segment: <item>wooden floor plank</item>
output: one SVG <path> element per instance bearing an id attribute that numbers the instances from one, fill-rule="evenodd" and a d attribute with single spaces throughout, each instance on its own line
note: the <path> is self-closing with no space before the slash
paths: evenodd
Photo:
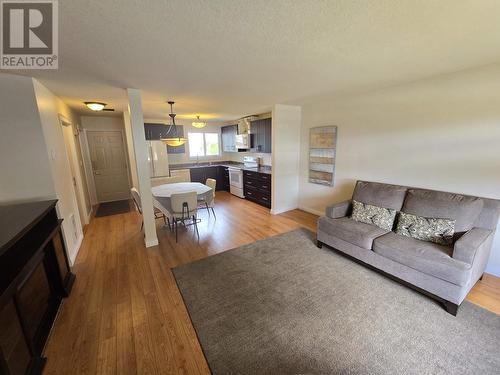
<path id="1" fill-rule="evenodd" d="M 226 193 L 216 194 L 216 219 L 204 209 L 198 214 L 202 220 L 199 225 L 200 237 L 199 243 L 192 227 L 179 229 L 179 242 L 175 243 L 175 236 L 158 219 L 157 228 L 160 245 L 145 249 L 140 216 L 136 211 L 128 213 L 93 219 L 86 229 L 85 237 L 74 267 L 77 277 L 71 296 L 64 301 L 45 351 L 48 359 L 44 374 L 210 374 L 209 368 L 172 273 L 171 268 L 274 235 L 302 227 L 315 231 L 317 216 L 296 209 L 280 215 L 271 215 L 268 209 Z M 470 301 L 500 314 L 500 279 L 487 274 L 473 289 L 468 297 Z"/>

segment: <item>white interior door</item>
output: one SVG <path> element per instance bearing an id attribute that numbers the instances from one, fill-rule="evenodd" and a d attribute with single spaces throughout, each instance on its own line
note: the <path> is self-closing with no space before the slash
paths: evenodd
<path id="1" fill-rule="evenodd" d="M 87 131 L 87 137 L 97 198 L 98 202 L 103 202 L 128 199 L 130 195 L 130 190 L 124 145 L 121 131 Z"/>

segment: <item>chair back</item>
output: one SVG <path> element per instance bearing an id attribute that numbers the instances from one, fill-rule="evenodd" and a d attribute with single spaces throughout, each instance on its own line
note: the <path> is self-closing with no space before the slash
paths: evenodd
<path id="1" fill-rule="evenodd" d="M 211 188 L 212 188 L 212 196 L 215 197 L 216 184 L 216 180 L 211 178 L 208 178 L 206 181 L 205 185 Z"/>
<path id="2" fill-rule="evenodd" d="M 138 211 L 142 214 L 142 207 L 140 195 L 138 190 L 134 187 L 132 187 L 131 190 L 131 194 L 135 205 Z"/>
<path id="3" fill-rule="evenodd" d="M 176 176 L 174 177 L 157 177 L 151 178 L 151 186 L 153 187 L 166 184 L 177 183 L 184 182 L 182 176 Z"/>
<path id="4" fill-rule="evenodd" d="M 170 199 L 171 201 L 172 214 L 176 217 L 188 218 L 196 214 L 197 210 L 197 194 L 194 190 L 193 192 L 189 192 L 174 194 L 172 194 Z"/>

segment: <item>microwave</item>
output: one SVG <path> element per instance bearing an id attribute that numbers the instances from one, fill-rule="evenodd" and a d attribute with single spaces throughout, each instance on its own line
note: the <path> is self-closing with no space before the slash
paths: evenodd
<path id="1" fill-rule="evenodd" d="M 251 147 L 251 134 L 238 134 L 236 135 L 235 144 L 237 149 L 250 149 Z"/>

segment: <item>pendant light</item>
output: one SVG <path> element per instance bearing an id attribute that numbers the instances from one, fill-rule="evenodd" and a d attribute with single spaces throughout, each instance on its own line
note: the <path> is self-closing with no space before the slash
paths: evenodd
<path id="1" fill-rule="evenodd" d="M 166 145 L 174 147 L 178 147 L 183 145 L 186 143 L 187 139 L 183 137 L 178 136 L 177 132 L 177 128 L 175 124 L 175 118 L 176 114 L 174 113 L 173 112 L 173 107 L 174 101 L 169 101 L 168 104 L 169 104 L 171 109 L 169 115 L 171 119 L 171 123 L 168 130 L 167 135 L 170 135 L 173 127 L 175 136 L 171 136 L 167 138 L 161 138 L 161 141 L 165 143 Z"/>
<path id="2" fill-rule="evenodd" d="M 197 115 L 197 120 L 193 122 L 192 121 L 192 126 L 196 128 L 204 128 L 206 126 L 206 122 L 201 121 L 199 115 Z"/>

